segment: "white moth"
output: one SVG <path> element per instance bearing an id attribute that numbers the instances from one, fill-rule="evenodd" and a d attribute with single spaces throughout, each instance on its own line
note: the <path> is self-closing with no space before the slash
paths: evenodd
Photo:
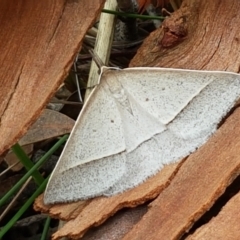
<path id="1" fill-rule="evenodd" d="M 206 142 L 216 129 L 218 124 L 233 106 L 240 96 L 240 75 L 234 73 L 211 71 L 200 71 L 157 68 L 130 68 L 122 70 L 103 67 L 99 83 L 95 88 L 84 106 L 50 179 L 43 199 L 46 204 L 58 202 L 67 202 L 90 198 L 101 195 L 110 196 L 134 187 L 159 171 L 166 164 L 172 163 L 188 155 Z"/>

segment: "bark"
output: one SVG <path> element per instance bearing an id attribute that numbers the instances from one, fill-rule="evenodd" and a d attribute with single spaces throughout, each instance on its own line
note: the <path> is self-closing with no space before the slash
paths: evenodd
<path id="1" fill-rule="evenodd" d="M 166 180 L 165 188 L 155 201 L 151 205 L 147 213 L 143 212 L 144 216 L 132 230 L 126 235 L 124 239 L 180 239 L 203 214 L 210 209 L 216 200 L 239 174 L 240 170 L 239 147 L 239 132 L 238 121 L 240 114 L 239 109 L 226 121 L 209 144 L 202 148 L 182 163 L 174 177 L 172 176 Z M 211 1 L 203 0 L 184 0 L 180 9 L 172 14 L 164 23 L 162 28 L 155 31 L 146 39 L 131 63 L 130 67 L 143 66 L 151 66 L 206 70 L 222 70 L 239 72 L 240 57 L 238 53 L 240 49 L 240 34 L 239 30 L 240 18 L 239 12 L 240 0 L 215 0 Z M 81 227 L 87 218 L 81 219 L 81 212 L 74 224 L 74 220 L 65 225 L 59 232 L 55 234 L 55 239 L 65 236 L 74 237 L 82 236 L 84 229 L 77 233 L 76 223 Z M 104 210 L 102 216 L 98 213 L 98 221 L 103 221 L 115 213 L 116 208 L 110 209 L 109 198 L 101 201 L 101 208 L 108 210 L 108 216 Z M 82 212 L 90 212 L 98 210 L 99 206 L 93 204 L 95 198 Z M 120 195 L 114 199 L 114 206 L 124 206 L 122 196 Z M 113 234 L 119 226 L 113 227 L 107 230 L 113 239 L 123 239 Z M 104 233 L 99 234 L 100 226 L 95 232 L 95 239 L 104 239 Z M 225 239 L 226 231 L 222 231 L 221 237 L 219 230 L 218 239 Z M 97 226 L 96 222 L 92 221 L 91 225 L 86 225 L 85 230 L 92 226 Z M 131 205 L 131 200 L 123 199 Z M 45 207 L 38 203 L 40 209 Z M 146 181 L 149 186 L 154 184 Z"/>
<path id="2" fill-rule="evenodd" d="M 239 72 L 240 55 L 238 53 L 240 49 L 240 34 L 239 30 L 240 16 L 238 12 L 240 5 L 238 0 L 229 1 L 225 0 L 216 0 L 212 1 L 202 0 L 185 0 L 179 10 L 175 12 L 165 21 L 164 25 L 168 27 L 168 31 L 164 27 L 153 32 L 144 42 L 134 58 L 131 62 L 130 66 L 153 66 L 192 69 L 205 70 L 221 70 Z M 169 47 L 164 47 L 162 43 L 163 40 L 169 43 Z M 182 29 L 185 29 L 185 36 L 182 36 Z M 171 45 L 171 41 L 175 38 L 175 43 Z"/>
<path id="3" fill-rule="evenodd" d="M 0 3 L 0 24 L 1 28 L 0 41 L 0 63 L 0 134 L 0 154 L 7 150 L 20 139 L 30 126 L 38 117 L 44 107 L 66 77 L 75 58 L 75 56 L 79 50 L 84 36 L 86 32 L 95 21 L 105 1 L 101 0 L 91 2 L 84 0 L 75 1 L 71 0 L 49 0 L 45 1 L 31 0 L 2 0 Z"/>

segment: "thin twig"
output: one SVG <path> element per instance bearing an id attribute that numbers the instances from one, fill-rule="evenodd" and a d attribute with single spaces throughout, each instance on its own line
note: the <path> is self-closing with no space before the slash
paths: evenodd
<path id="1" fill-rule="evenodd" d="M 9 204 L 5 209 L 0 216 L 0 222 L 9 211 L 12 207 L 15 202 L 21 194 L 23 191 L 27 186 L 31 180 L 32 178 L 32 176 L 30 176 L 20 189 L 16 195 L 14 197 Z"/>
<path id="2" fill-rule="evenodd" d="M 164 20 L 165 17 L 159 16 L 153 16 L 147 15 L 137 14 L 121 12 L 116 11 L 112 11 L 108 9 L 103 9 L 102 12 L 115 15 L 122 16 L 130 18 L 137 18 L 144 19 L 148 19 L 155 20 L 153 19 L 160 20 Z"/>
<path id="3" fill-rule="evenodd" d="M 100 58 L 105 65 L 108 65 L 109 58 L 112 46 L 112 44 L 114 29 L 115 15 L 105 14 L 107 13 L 101 13 L 99 24 L 97 37 L 95 45 L 94 50 L 96 53 Z M 98 71 L 99 70 L 95 62 L 92 61 L 90 71 L 88 82 L 88 88 L 97 84 L 99 76 Z M 116 10 L 117 6 L 117 4 L 116 0 L 106 0 L 104 8 L 110 10 Z M 89 95 L 91 90 L 87 89 L 85 96 L 86 100 Z"/>
<path id="4" fill-rule="evenodd" d="M 2 176 L 10 170 L 15 166 L 21 163 L 20 162 L 20 161 L 17 162 L 11 165 L 6 169 L 0 173 L 0 178 Z"/>

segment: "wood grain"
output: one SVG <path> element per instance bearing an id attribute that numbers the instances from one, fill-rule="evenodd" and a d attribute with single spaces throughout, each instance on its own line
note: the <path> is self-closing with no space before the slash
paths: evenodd
<path id="1" fill-rule="evenodd" d="M 171 27 L 173 32 L 178 32 L 177 27 L 182 27 L 178 25 L 181 19 L 186 24 L 188 34 L 184 39 L 177 44 L 166 48 L 161 45 L 161 41 L 164 36 L 164 29 L 160 28 L 150 34 L 150 35 L 144 42 L 133 59 L 130 64 L 131 67 L 144 66 L 152 66 L 201 70 L 224 70 L 228 71 L 239 72 L 240 55 L 238 53 L 240 49 L 240 33 L 238 29 L 240 18 L 238 11 L 240 7 L 240 2 L 236 0 L 230 2 L 226 0 L 220 1 L 216 0 L 212 1 L 202 0 L 184 0 L 180 9 L 173 13 L 166 20 Z"/>
<path id="2" fill-rule="evenodd" d="M 32 0 L 2 0 L 0 4 L 0 24 L 1 22 L 0 47 L 0 83 L 0 130 L 1 134 L 0 139 L 0 154 L 17 142 L 30 126 L 35 121 L 50 98 L 57 89 L 68 73 L 74 58 L 81 46 L 82 40 L 88 28 L 93 24 L 103 5 L 104 0 L 91 1 L 83 0 L 48 0 L 44 1 Z"/>
<path id="3" fill-rule="evenodd" d="M 225 205 L 218 215 L 211 220 L 208 224 L 204 225 L 196 231 L 193 235 L 189 236 L 186 240 L 206 240 L 210 239 L 227 240 L 235 240 L 240 239 L 240 213 L 239 209 L 240 203 L 240 193 L 238 193 Z"/>
<path id="4" fill-rule="evenodd" d="M 164 179 L 168 183 L 156 201 L 151 204 L 148 212 L 132 231 L 128 233 L 124 239 L 178 239 L 190 228 L 192 224 L 212 206 L 216 200 L 239 173 L 240 164 L 239 155 L 239 120 L 240 114 L 238 109 L 218 131 L 215 136 L 200 149 L 186 160 L 174 178 Z M 164 34 L 163 28 L 154 31 L 144 42 L 131 62 L 131 67 L 144 66 L 152 66 L 182 68 L 186 69 L 225 70 L 239 72 L 240 66 L 240 31 L 239 33 L 240 16 L 238 12 L 240 7 L 240 1 L 236 0 L 209 1 L 205 0 L 184 0 L 180 9 L 171 15 L 168 20 L 168 25 L 172 28 L 178 27 L 179 19 L 183 19 L 187 29 L 187 36 L 176 44 L 166 48 L 160 44 Z M 92 226 L 97 226 L 117 210 L 116 206 L 121 205 L 122 201 L 138 205 L 130 195 L 123 198 L 124 193 L 116 199 L 116 203 L 107 209 L 108 214 L 104 211 L 100 211 L 97 198 L 87 209 L 90 214 L 98 210 L 98 215 L 84 221 L 79 214 L 79 222 L 70 222 L 55 235 L 56 240 L 62 236 L 75 237 L 81 236 Z M 106 198 L 102 203 L 103 207 L 108 206 L 110 200 Z M 146 181 L 149 187 L 149 192 L 155 182 Z M 114 227 L 109 234 L 114 235 Z M 77 232 L 76 226 L 80 226 L 80 230 Z M 131 192 L 138 191 L 138 187 Z M 216 239 L 212 233 L 212 239 Z M 123 239 L 116 237 L 112 239 Z M 232 227 L 238 226 L 238 223 Z"/>
<path id="5" fill-rule="evenodd" d="M 240 127 L 238 123 L 240 118 L 240 109 L 237 109 L 227 120 L 208 142 L 188 157 L 169 186 L 159 195 L 157 199 L 152 202 L 149 210 L 135 227 L 122 239 L 127 240 L 142 240 L 147 238 L 152 240 L 165 239 L 178 239 L 191 228 L 192 224 L 202 216 L 205 212 L 209 210 L 219 196 L 224 192 L 226 188 L 240 173 Z"/>
<path id="6" fill-rule="evenodd" d="M 91 200 L 87 203 L 86 207 L 82 209 L 81 201 L 75 204 L 80 204 L 80 211 L 77 217 L 69 221 L 57 232 L 53 235 L 53 239 L 59 239 L 64 236 L 67 236 L 73 238 L 78 238 L 84 235 L 85 232 L 91 227 L 100 225 L 115 213 L 121 209 L 128 207 L 135 207 L 148 201 L 155 198 L 161 191 L 169 185 L 171 179 L 174 177 L 182 163 L 176 164 L 171 164 L 167 166 L 160 172 L 157 175 L 150 178 L 147 181 L 135 188 L 120 194 L 110 197 L 101 197 L 95 198 Z M 74 213 L 70 205 L 75 207 L 74 203 L 68 204 L 56 204 L 52 206 L 48 206 L 44 205 L 42 199 L 41 195 L 35 202 L 34 207 L 35 211 L 36 209 L 49 214 L 53 217 L 58 217 L 65 216 L 69 209 L 71 209 L 70 212 Z M 71 213 L 68 220 L 72 218 Z"/>

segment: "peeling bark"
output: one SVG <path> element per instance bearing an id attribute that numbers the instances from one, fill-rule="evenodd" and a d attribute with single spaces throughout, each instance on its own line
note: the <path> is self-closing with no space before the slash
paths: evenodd
<path id="1" fill-rule="evenodd" d="M 213 140 L 203 146 L 202 150 L 190 156 L 183 164 L 173 179 L 168 178 L 170 183 L 150 206 L 148 212 L 124 239 L 177 239 L 190 229 L 193 223 L 213 205 L 217 198 L 223 193 L 226 188 L 239 174 L 240 170 L 239 147 L 239 119 L 240 113 L 238 109 L 234 114 L 230 116 L 220 129 Z M 239 72 L 240 62 L 240 34 L 239 30 L 240 18 L 239 12 L 240 6 L 240 0 L 215 0 L 211 1 L 203 0 L 184 0 L 180 9 L 172 14 L 165 22 L 162 28 L 155 31 L 146 39 L 131 63 L 130 67 L 143 66 L 151 66 L 206 70 L 222 70 Z M 82 236 L 83 231 L 89 228 L 90 224 L 81 232 L 76 229 L 76 225 L 73 219 L 55 234 L 55 239 L 65 236 L 74 237 Z M 84 211 L 94 212 L 99 208 L 95 203 L 87 206 Z M 108 207 L 109 197 L 101 203 L 101 207 Z M 121 205 L 121 195 L 119 195 L 113 203 Z M 83 222 L 77 220 L 81 218 L 81 212 L 75 221 L 83 228 Z M 97 217 L 105 220 L 106 214 L 104 213 Z M 96 226 L 93 218 L 91 226 Z M 114 228 L 108 231 L 114 232 Z M 171 218 L 172 214 L 176 218 Z M 101 239 L 100 235 L 96 236 Z M 149 184 L 148 180 L 145 184 Z"/>
<path id="2" fill-rule="evenodd" d="M 1 42 L 0 49 L 0 93 L 0 154 L 9 148 L 18 141 L 37 118 L 48 101 L 66 77 L 74 59 L 81 46 L 82 40 L 87 30 L 94 22 L 102 8 L 105 0 L 91 1 L 83 0 L 79 1 L 67 0 L 49 0 L 45 1 L 29 0 L 2 0 L 0 3 L 0 23 L 1 27 L 0 42 Z"/>
<path id="3" fill-rule="evenodd" d="M 150 35 L 144 42 L 131 62 L 130 66 L 150 66 L 167 67 L 191 69 L 204 70 L 224 70 L 228 71 L 239 72 L 240 60 L 239 49 L 240 51 L 240 34 L 239 30 L 240 16 L 238 12 L 240 6 L 240 2 L 236 0 L 232 1 L 222 0 L 206 1 L 208 0 L 185 0 L 180 9 L 172 14 L 169 18 L 165 20 L 164 27 L 157 30 Z M 170 24 L 172 29 L 176 32 L 176 28 L 179 27 L 179 21 L 184 18 L 187 35 L 178 44 L 168 47 L 164 47 L 161 43 L 166 37 L 166 33 L 165 26 Z"/>

